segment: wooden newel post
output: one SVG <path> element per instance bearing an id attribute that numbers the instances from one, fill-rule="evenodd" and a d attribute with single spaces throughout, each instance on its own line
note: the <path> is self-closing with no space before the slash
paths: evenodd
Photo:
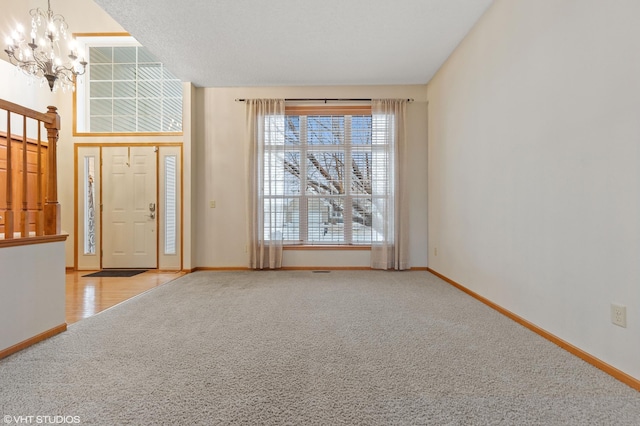
<path id="1" fill-rule="evenodd" d="M 59 135 L 60 125 L 60 117 L 55 106 L 48 106 L 48 110 L 46 114 L 53 118 L 52 123 L 44 123 L 47 130 L 48 146 L 48 160 L 47 191 L 46 202 L 44 208 L 45 235 L 57 235 L 61 233 L 61 207 L 57 199 L 57 143 Z"/>

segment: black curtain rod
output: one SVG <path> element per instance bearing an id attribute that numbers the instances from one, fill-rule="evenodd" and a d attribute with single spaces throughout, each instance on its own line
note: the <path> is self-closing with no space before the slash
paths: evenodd
<path id="1" fill-rule="evenodd" d="M 285 102 L 311 101 L 322 102 L 326 103 L 330 101 L 333 102 L 369 102 L 373 100 L 370 98 L 284 98 Z M 246 102 L 247 99 L 240 98 L 236 98 L 235 101 L 240 102 Z M 408 98 L 406 102 L 412 102 L 415 100 L 412 98 Z"/>

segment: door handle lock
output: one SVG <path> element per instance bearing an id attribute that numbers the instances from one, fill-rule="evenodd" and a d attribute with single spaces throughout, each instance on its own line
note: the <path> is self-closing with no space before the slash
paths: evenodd
<path id="1" fill-rule="evenodd" d="M 150 202 L 149 207 L 150 212 L 155 212 L 156 207 L 155 203 L 151 203 Z"/>
<path id="2" fill-rule="evenodd" d="M 152 212 L 149 214 L 149 218 L 151 219 L 155 219 L 155 214 L 156 213 Z"/>

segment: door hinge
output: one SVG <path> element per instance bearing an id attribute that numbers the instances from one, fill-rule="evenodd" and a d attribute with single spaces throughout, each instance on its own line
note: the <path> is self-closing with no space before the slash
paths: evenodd
<path id="1" fill-rule="evenodd" d="M 154 146 L 154 152 L 156 152 L 156 154 L 159 150 L 158 146 Z"/>

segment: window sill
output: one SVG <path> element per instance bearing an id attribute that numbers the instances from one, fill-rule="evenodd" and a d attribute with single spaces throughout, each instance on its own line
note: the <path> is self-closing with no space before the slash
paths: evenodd
<path id="1" fill-rule="evenodd" d="M 284 245 L 282 250 L 333 250 L 331 251 L 347 250 L 347 251 L 351 250 L 370 251 L 372 246 L 368 245 Z"/>

